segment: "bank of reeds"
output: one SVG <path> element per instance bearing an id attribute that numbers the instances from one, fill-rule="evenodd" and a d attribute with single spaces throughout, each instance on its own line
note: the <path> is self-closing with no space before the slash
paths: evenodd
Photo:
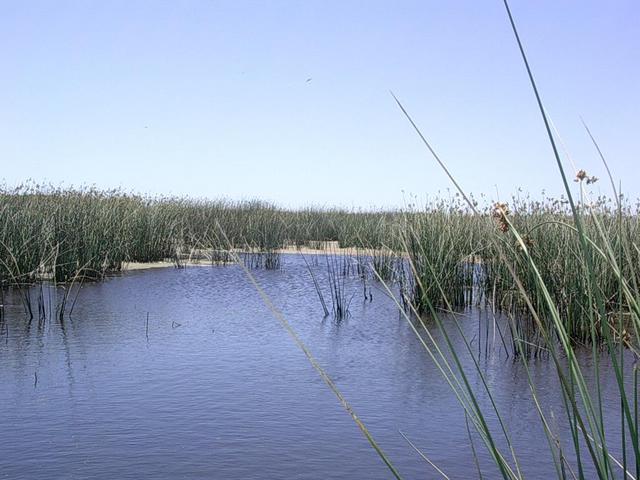
<path id="1" fill-rule="evenodd" d="M 337 209 L 306 209 L 289 211 L 265 202 L 251 201 L 202 200 L 181 198 L 150 198 L 117 191 L 102 191 L 91 188 L 79 189 L 64 189 L 28 184 L 17 188 L 0 190 L 0 279 L 3 283 L 24 284 L 45 279 L 67 282 L 80 275 L 84 278 L 99 279 L 107 272 L 120 270 L 124 262 L 149 262 L 180 258 L 194 249 L 223 251 L 228 248 L 219 238 L 217 224 L 224 230 L 233 246 L 249 253 L 248 262 L 253 266 L 277 269 L 280 265 L 279 249 L 289 245 L 305 245 L 311 242 L 339 242 L 341 246 L 378 245 L 394 236 L 400 217 L 398 212 L 356 212 Z"/>
<path id="2" fill-rule="evenodd" d="M 450 310 L 465 307 L 479 301 L 476 297 L 482 293 L 477 276 L 478 266 L 482 254 L 487 254 L 486 243 L 487 228 L 481 215 L 475 215 L 462 205 L 457 197 L 449 202 L 441 200 L 428 205 L 422 214 L 417 215 L 413 212 L 405 218 L 405 227 L 401 232 L 401 242 L 410 262 L 412 275 L 418 278 L 422 287 L 418 288 L 416 281 L 411 292 L 412 300 L 419 312 L 425 312 L 427 303 Z"/>
<path id="3" fill-rule="evenodd" d="M 624 330 L 614 333 L 619 340 L 634 332 L 626 324 L 632 307 L 626 302 L 619 306 L 619 277 L 601 252 L 611 248 L 617 255 L 621 275 L 626 279 L 627 287 L 637 298 L 640 275 L 636 266 L 640 260 L 638 207 L 621 198 L 589 200 L 586 196 L 575 202 L 577 217 L 573 215 L 567 198 L 539 200 L 512 198 L 507 202 L 480 206 L 472 199 L 468 205 L 458 196 L 401 211 L 350 211 L 334 209 L 285 210 L 268 203 L 254 201 L 238 202 L 176 198 L 148 198 L 119 191 L 100 191 L 93 189 L 60 189 L 30 185 L 0 192 L 0 282 L 21 285 L 40 280 L 63 282 L 100 278 L 109 272 L 120 270 L 125 262 L 149 262 L 173 258 L 178 266 L 196 250 L 216 253 L 211 258 L 225 257 L 226 243 L 219 240 L 218 227 L 223 230 L 234 247 L 244 252 L 245 265 L 254 268 L 281 268 L 280 248 L 293 245 L 354 247 L 370 260 L 333 264 L 333 276 L 363 273 L 355 270 L 367 262 L 385 280 L 398 281 L 405 300 L 412 303 L 420 314 L 427 312 L 429 303 L 441 310 L 453 310 L 481 304 L 519 319 L 515 331 L 533 345 L 539 343 L 538 328 L 531 322 L 528 301 L 541 311 L 547 300 L 537 285 L 537 274 L 542 278 L 573 343 L 586 344 L 604 342 L 604 322 L 624 319 Z M 520 234 L 537 269 L 535 276 L 521 245 L 509 236 L 503 214 Z M 576 217 L 593 248 L 585 252 L 577 235 Z M 596 311 L 599 319 L 595 325 L 584 319 Z M 526 299 L 513 276 L 514 271 L 527 294 Z"/>
<path id="4" fill-rule="evenodd" d="M 640 234 L 637 210 L 624 202 L 618 207 L 600 198 L 591 203 L 576 202 L 576 218 L 567 212 L 567 207 L 559 202 L 542 205 L 536 203 L 520 204 L 497 204 L 494 213 L 498 228 L 507 231 L 499 232 L 496 243 L 491 245 L 491 254 L 484 256 L 485 287 L 486 291 L 495 291 L 500 303 L 499 307 L 518 317 L 526 316 L 529 308 L 526 300 L 516 287 L 511 270 L 517 274 L 534 307 L 542 311 L 546 300 L 538 285 L 538 275 L 545 284 L 572 341 L 585 344 L 593 340 L 602 340 L 605 319 L 610 319 L 620 314 L 619 295 L 619 273 L 623 276 L 636 299 L 640 292 L 637 266 L 640 260 L 637 242 Z M 616 252 L 620 272 L 611 268 L 610 259 L 601 253 L 610 249 Z M 506 218 L 522 237 L 522 243 L 515 240 L 508 233 Z M 594 312 L 603 317 L 593 326 L 589 320 Z M 628 317 L 631 306 L 624 301 L 622 316 Z M 587 245 L 586 252 L 578 233 L 579 227 Z M 530 267 L 529 256 L 536 265 L 536 272 Z M 498 249 L 502 251 L 503 259 L 499 254 Z"/>

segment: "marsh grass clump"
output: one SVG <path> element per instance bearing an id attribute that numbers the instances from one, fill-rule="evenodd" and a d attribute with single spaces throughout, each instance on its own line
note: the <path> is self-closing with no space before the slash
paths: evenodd
<path id="1" fill-rule="evenodd" d="M 227 265 L 233 262 L 233 258 L 232 254 L 228 250 L 218 249 L 212 249 L 205 254 L 208 255 L 208 258 L 212 265 Z"/>
<path id="2" fill-rule="evenodd" d="M 281 254 L 276 250 L 269 250 L 251 249 L 250 251 L 246 251 L 241 254 L 241 257 L 245 266 L 251 269 L 256 269 L 277 270 L 281 268 Z"/>
<path id="3" fill-rule="evenodd" d="M 355 296 L 355 292 L 350 292 L 347 280 L 353 268 L 353 260 L 348 256 L 336 254 L 335 252 L 330 252 L 325 256 L 327 269 L 327 276 L 331 295 L 333 316 L 337 320 L 342 320 L 350 317 L 350 306 L 352 301 Z"/>
<path id="4" fill-rule="evenodd" d="M 476 263 L 483 248 L 483 236 L 485 229 L 477 217 L 463 208 L 458 200 L 448 205 L 441 201 L 428 205 L 425 211 L 419 214 L 414 212 L 406 217 L 405 230 L 401 233 L 402 241 L 410 261 L 410 270 L 413 276 L 413 290 L 411 294 L 413 304 L 419 312 L 425 312 L 428 304 L 448 309 L 462 308 L 471 305 L 474 300 L 474 287 L 476 283 Z"/>
<path id="5" fill-rule="evenodd" d="M 382 280 L 394 282 L 398 278 L 400 267 L 399 265 L 403 260 L 402 256 L 388 248 L 384 248 L 373 250 L 371 256 L 371 267 L 376 273 L 376 277 L 382 278 Z"/>
<path id="6" fill-rule="evenodd" d="M 546 303 L 544 295 L 548 294 L 553 301 L 572 341 L 579 344 L 600 343 L 604 340 L 604 319 L 621 311 L 628 317 L 633 305 L 619 301 L 620 273 L 624 276 L 630 290 L 636 298 L 640 292 L 637 266 L 640 259 L 637 244 L 639 229 L 637 208 L 622 202 L 619 207 L 612 208 L 609 200 L 601 198 L 593 202 L 578 202 L 576 206 L 581 227 L 590 247 L 585 253 L 577 234 L 577 223 L 562 201 L 528 202 L 514 200 L 511 213 L 503 214 L 497 219 L 498 241 L 483 258 L 486 290 L 491 291 L 498 300 L 498 307 L 523 321 L 529 312 L 528 300 L 542 312 Z M 617 252 L 620 272 L 612 269 L 608 259 L 601 253 L 609 250 Z M 526 299 L 513 280 L 514 272 L 527 293 Z M 516 242 L 509 233 L 509 227 L 519 231 L 519 238 Z M 538 276 L 545 282 L 545 293 L 538 288 Z M 600 319 L 593 323 L 587 319 L 595 317 Z M 536 264 L 535 272 L 531 267 L 530 260 Z M 507 225 L 506 233 L 502 225 Z"/>

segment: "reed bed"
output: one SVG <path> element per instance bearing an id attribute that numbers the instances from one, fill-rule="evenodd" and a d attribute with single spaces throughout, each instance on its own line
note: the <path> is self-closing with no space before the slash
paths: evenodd
<path id="1" fill-rule="evenodd" d="M 415 286 L 410 293 L 412 302 L 420 313 L 427 311 L 427 303 L 451 310 L 468 306 L 474 303 L 474 292 L 483 293 L 475 287 L 480 283 L 476 274 L 481 255 L 486 252 L 486 244 L 487 227 L 483 217 L 468 211 L 457 197 L 448 202 L 440 200 L 426 206 L 424 212 L 407 216 L 405 227 L 401 233 L 401 241 L 410 261 L 411 273 L 415 278 L 411 283 Z"/>
<path id="2" fill-rule="evenodd" d="M 601 343 L 604 323 L 620 315 L 627 319 L 632 306 L 627 302 L 619 303 L 620 273 L 625 280 L 632 295 L 638 298 L 638 265 L 640 260 L 638 248 L 639 227 L 637 206 L 622 202 L 619 207 L 613 206 L 609 200 L 598 198 L 592 203 L 580 202 L 576 204 L 578 221 L 567 210 L 566 201 L 543 203 L 534 202 L 512 202 L 513 208 L 502 203 L 496 206 L 498 228 L 506 231 L 498 235 L 499 245 L 493 244 L 490 254 L 484 257 L 485 291 L 492 291 L 500 303 L 499 307 L 520 318 L 527 316 L 528 308 L 525 298 L 515 285 L 512 274 L 515 272 L 534 307 L 542 312 L 546 301 L 543 292 L 537 287 L 540 277 L 557 309 L 572 341 L 583 344 L 593 341 Z M 611 268 L 610 259 L 600 253 L 610 249 L 616 252 L 620 272 Z M 508 225 L 500 218 L 505 214 L 511 225 L 521 236 L 521 243 L 508 234 Z M 590 246 L 586 252 L 582 249 L 576 221 L 579 222 Z M 601 317 L 594 326 L 589 320 L 594 315 Z M 536 264 L 536 272 L 530 267 L 530 258 Z M 497 249 L 501 250 L 504 258 L 500 258 Z"/>
<path id="3" fill-rule="evenodd" d="M 219 231 L 224 231 L 233 247 L 253 254 L 247 261 L 253 266 L 279 269 L 280 261 L 278 250 L 289 245 L 303 246 L 315 242 L 339 242 L 341 246 L 379 246 L 382 242 L 394 237 L 391 232 L 396 231 L 400 216 L 398 212 L 356 212 L 337 209 L 308 209 L 288 211 L 265 202 L 255 201 L 232 202 L 225 200 L 203 200 L 167 197 L 149 198 L 116 190 L 102 191 L 91 188 L 79 189 L 63 189 L 33 184 L 28 184 L 12 189 L 0 189 L 0 280 L 5 284 L 25 284 L 47 279 L 59 282 L 68 282 L 79 276 L 90 279 L 99 279 L 109 272 L 120 270 L 125 262 L 150 262 L 172 259 L 179 260 L 195 249 L 223 252 L 229 248 L 219 237 Z"/>
<path id="4" fill-rule="evenodd" d="M 628 323 L 631 305 L 618 302 L 619 276 L 601 250 L 615 250 L 627 287 L 637 299 L 640 274 L 636 266 L 640 260 L 638 206 L 622 198 L 577 201 L 576 206 L 584 233 L 594 245 L 586 259 L 576 233 L 577 225 L 566 198 L 538 200 L 515 197 L 504 203 L 466 204 L 460 196 L 436 200 L 422 206 L 393 211 L 351 211 L 335 209 L 284 210 L 268 203 L 256 201 L 237 202 L 166 197 L 150 198 L 114 190 L 62 189 L 30 184 L 11 190 L 0 190 L 0 280 L 3 285 L 24 285 L 43 280 L 72 283 L 81 279 L 98 280 L 108 273 L 121 270 L 126 262 L 151 262 L 171 259 L 178 267 L 197 252 L 206 252 L 211 261 L 229 261 L 228 244 L 218 237 L 223 230 L 231 245 L 244 253 L 240 256 L 249 268 L 279 269 L 282 265 L 280 249 L 291 245 L 326 248 L 331 260 L 331 277 L 339 287 L 339 276 L 364 275 L 363 269 L 373 269 L 382 280 L 399 283 L 403 298 L 422 315 L 432 305 L 439 309 L 454 310 L 475 305 L 487 306 L 516 318 L 513 334 L 537 346 L 539 329 L 532 324 L 528 302 L 541 311 L 546 299 L 536 283 L 541 276 L 572 342 L 579 344 L 602 343 L 604 323 L 623 320 L 623 329 L 614 333 L 618 342 L 635 333 Z M 528 255 L 535 261 L 537 272 L 534 276 L 522 246 L 509 236 L 505 218 L 520 232 Z M 356 248 L 355 261 L 337 261 L 333 246 Z M 585 319 L 595 312 L 599 319 L 595 326 Z M 512 274 L 517 274 L 520 289 Z"/>

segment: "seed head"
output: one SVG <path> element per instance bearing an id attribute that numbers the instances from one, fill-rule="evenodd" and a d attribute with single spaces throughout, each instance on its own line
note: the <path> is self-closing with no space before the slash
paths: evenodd
<path id="1" fill-rule="evenodd" d="M 581 182 L 585 180 L 588 185 L 591 184 L 598 182 L 598 178 L 594 176 L 589 176 L 586 171 L 581 169 L 576 174 L 576 178 L 575 176 L 574 182 Z"/>
<path id="2" fill-rule="evenodd" d="M 498 227 L 501 231 L 505 233 L 509 230 L 509 226 L 506 218 L 509 213 L 508 205 L 505 203 L 496 202 L 494 205 L 492 215 L 497 221 Z"/>

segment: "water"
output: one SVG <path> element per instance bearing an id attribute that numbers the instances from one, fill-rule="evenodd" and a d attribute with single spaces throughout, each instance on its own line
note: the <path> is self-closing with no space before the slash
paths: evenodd
<path id="1" fill-rule="evenodd" d="M 389 472 L 343 408 L 267 308 L 238 266 L 135 271 L 82 288 L 71 318 L 28 321 L 17 293 L 5 294 L 5 316 L 0 331 L 0 478 L 21 479 L 195 479 L 206 478 L 243 479 L 392 478 Z M 438 478 L 434 470 L 417 455 L 400 436 L 400 429 L 453 479 L 477 477 L 462 409 L 393 302 L 373 283 L 373 302 L 363 302 L 361 280 L 348 278 L 346 286 L 354 295 L 349 318 L 340 322 L 324 317 L 308 271 L 297 256 L 285 256 L 282 271 L 254 271 L 255 276 L 332 378 L 405 478 Z M 482 367 L 513 438 L 527 478 L 543 478 L 554 472 L 522 366 L 501 352 L 482 358 Z M 558 428 L 563 429 L 562 406 L 552 366 L 543 359 L 530 364 L 546 408 L 556 411 Z M 605 374 L 603 388 L 611 432 L 619 430 L 614 376 Z M 467 310 L 459 320 L 472 338 L 477 330 L 479 312 Z M 481 465 L 490 478 L 496 473 L 476 436 Z M 327 284 L 321 259 L 314 269 L 322 285 Z M 470 379 L 480 389 L 477 374 Z M 45 291 L 46 309 L 51 291 Z"/>

